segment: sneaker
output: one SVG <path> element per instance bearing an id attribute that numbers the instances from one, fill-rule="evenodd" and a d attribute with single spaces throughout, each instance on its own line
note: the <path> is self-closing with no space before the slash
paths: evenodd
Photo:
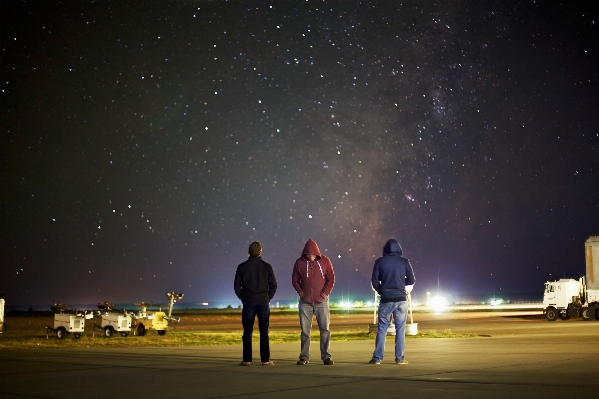
<path id="1" fill-rule="evenodd" d="M 334 363 L 331 358 L 328 358 L 323 361 L 325 365 L 333 365 Z"/>
<path id="2" fill-rule="evenodd" d="M 300 360 L 302 359 L 298 360 L 296 364 L 299 365 L 306 365 L 310 362 L 307 360 Z"/>
<path id="3" fill-rule="evenodd" d="M 274 365 L 274 362 L 270 361 L 266 361 L 268 362 L 262 362 L 262 365 L 265 366 L 269 366 Z"/>
<path id="4" fill-rule="evenodd" d="M 250 366 L 251 364 L 251 362 L 245 362 L 243 361 L 238 365 L 243 366 Z"/>
<path id="5" fill-rule="evenodd" d="M 403 360 L 397 361 L 396 360 L 396 364 L 401 365 L 408 364 L 408 361 L 404 359 Z"/>
<path id="6" fill-rule="evenodd" d="M 372 359 L 367 363 L 372 364 L 381 364 L 381 361 L 375 360 L 376 359 Z"/>

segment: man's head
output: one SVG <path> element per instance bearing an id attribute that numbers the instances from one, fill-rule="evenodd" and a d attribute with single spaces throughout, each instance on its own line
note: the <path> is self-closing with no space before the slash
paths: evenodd
<path id="1" fill-rule="evenodd" d="M 260 257 L 262 253 L 262 247 L 260 243 L 260 242 L 257 242 L 257 241 L 250 244 L 248 252 L 250 256 L 251 257 Z"/>
<path id="2" fill-rule="evenodd" d="M 322 256 L 318 247 L 318 246 L 314 240 L 310 239 L 306 242 L 306 243 L 304 248 L 302 252 L 302 257 L 305 258 L 309 259 L 310 261 L 319 260 Z"/>

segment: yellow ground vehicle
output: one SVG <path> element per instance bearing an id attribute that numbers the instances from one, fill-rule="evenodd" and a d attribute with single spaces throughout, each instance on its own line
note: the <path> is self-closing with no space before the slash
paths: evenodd
<path id="1" fill-rule="evenodd" d="M 171 316 L 173 304 L 182 298 L 184 294 L 182 293 L 170 292 L 166 294 L 169 299 L 169 305 L 168 315 L 162 311 L 162 307 L 166 305 L 156 304 L 147 304 L 143 302 L 134 303 L 135 306 L 141 307 L 141 310 L 137 313 L 132 313 L 132 317 L 135 321 L 134 328 L 134 334 L 145 336 L 148 330 L 156 330 L 159 335 L 165 335 L 168 329 L 169 322 L 179 322 L 180 318 Z M 148 307 L 158 307 L 159 311 L 147 311 Z"/>

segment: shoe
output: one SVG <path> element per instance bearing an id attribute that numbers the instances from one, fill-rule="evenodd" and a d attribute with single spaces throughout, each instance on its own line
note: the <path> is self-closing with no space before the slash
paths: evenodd
<path id="1" fill-rule="evenodd" d="M 302 359 L 298 360 L 296 364 L 299 365 L 306 365 L 310 362 L 307 360 L 300 360 Z"/>
<path id="2" fill-rule="evenodd" d="M 268 362 L 262 362 L 262 365 L 265 366 L 269 366 L 274 365 L 274 362 L 270 361 L 266 361 Z"/>
<path id="3" fill-rule="evenodd" d="M 396 360 L 396 364 L 401 365 L 408 364 L 408 361 L 404 359 L 403 360 L 397 361 Z"/>
<path id="4" fill-rule="evenodd" d="M 381 364 L 381 361 L 375 360 L 376 359 L 372 359 L 367 363 L 372 364 Z"/>
<path id="5" fill-rule="evenodd" d="M 334 363 L 331 358 L 328 358 L 323 361 L 325 365 L 333 365 Z"/>
<path id="6" fill-rule="evenodd" d="M 251 364 L 251 362 L 245 362 L 243 361 L 238 365 L 243 366 L 250 366 Z"/>

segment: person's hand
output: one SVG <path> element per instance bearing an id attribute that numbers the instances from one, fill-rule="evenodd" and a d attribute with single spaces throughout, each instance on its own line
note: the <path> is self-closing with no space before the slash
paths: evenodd
<path id="1" fill-rule="evenodd" d="M 405 288 L 406 293 L 411 293 L 411 292 L 413 289 L 413 285 L 406 285 Z"/>

